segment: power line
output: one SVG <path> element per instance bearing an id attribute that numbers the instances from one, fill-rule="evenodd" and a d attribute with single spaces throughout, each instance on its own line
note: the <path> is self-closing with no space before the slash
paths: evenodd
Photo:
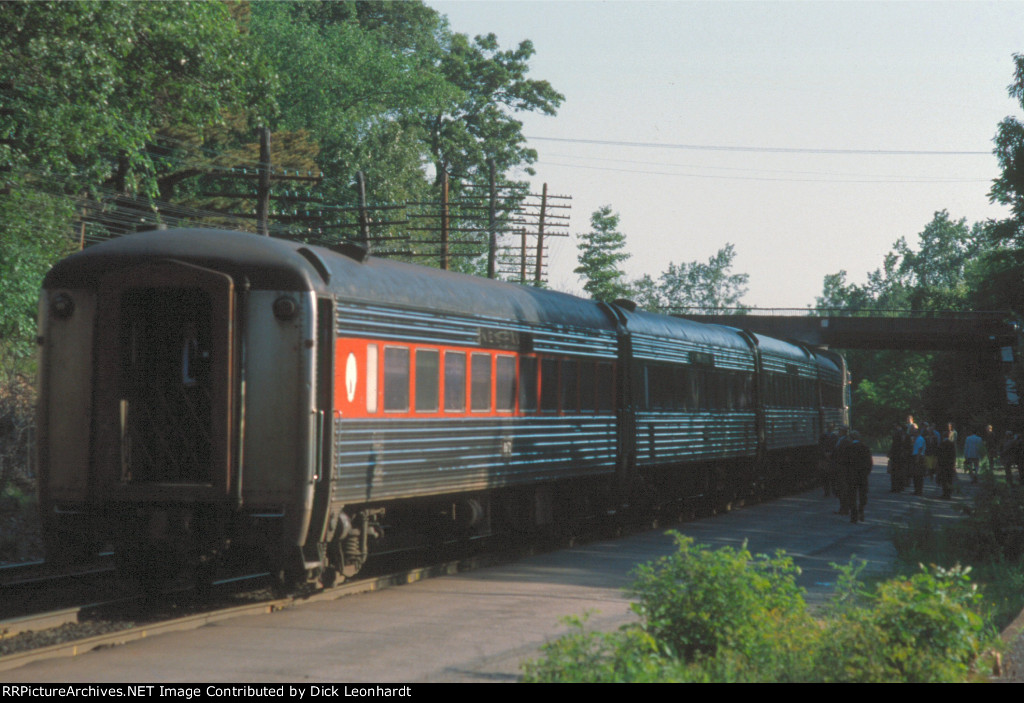
<path id="1" fill-rule="evenodd" d="M 989 151 L 906 150 L 856 149 L 794 148 L 714 145 L 700 145 L 622 141 L 526 136 L 529 140 L 598 145 L 702 151 L 770 153 L 819 154 L 844 155 L 937 155 L 974 156 L 981 155 L 992 156 Z"/>
<path id="2" fill-rule="evenodd" d="M 782 182 L 831 183 L 903 184 L 926 183 L 990 183 L 992 179 L 946 179 L 942 178 L 924 179 L 917 179 L 873 177 L 795 178 L 756 176 L 742 176 L 690 173 L 619 168 L 563 163 L 542 159 L 537 162 L 542 165 L 649 175 L 675 176 L 680 177 L 706 179 Z"/>
<path id="3" fill-rule="evenodd" d="M 701 169 L 711 171 L 718 171 L 739 172 L 751 174 L 779 174 L 790 175 L 823 176 L 831 178 L 845 177 L 863 179 L 890 179 L 898 177 L 893 175 L 812 170 L 772 169 L 744 167 L 717 166 L 706 164 L 684 163 L 673 163 L 662 161 L 648 161 L 632 159 L 611 158 L 557 153 L 549 153 L 548 157 L 552 158 L 640 165 L 682 169 Z M 959 182 L 965 179 L 938 176 L 924 177 L 906 176 L 914 182 L 941 182 L 950 181 Z M 968 179 L 973 183 L 982 179 Z M 652 172 L 657 175 L 662 172 Z"/>

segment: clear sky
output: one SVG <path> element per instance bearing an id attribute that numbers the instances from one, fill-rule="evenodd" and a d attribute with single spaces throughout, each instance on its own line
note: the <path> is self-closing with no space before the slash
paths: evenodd
<path id="1" fill-rule="evenodd" d="M 1006 89 L 1013 79 L 1013 53 L 1024 52 L 1024 2 L 696 2 L 468 0 L 425 2 L 448 17 L 452 30 L 472 35 L 494 32 L 505 49 L 529 38 L 536 47 L 530 76 L 547 80 L 566 97 L 557 117 L 523 115 L 524 131 L 539 154 L 535 184 L 572 197 L 572 233 L 586 232 L 591 212 L 608 203 L 619 214 L 632 258 L 624 266 L 630 278 L 658 274 L 671 262 L 705 260 L 730 241 L 737 249 L 734 271 L 751 275 L 745 304 L 766 307 L 806 307 L 820 294 L 824 275 L 846 269 L 850 281 L 862 283 L 900 236 L 912 242 L 938 209 L 972 222 L 1006 215 L 986 197 L 999 166 L 991 152 L 998 123 L 1007 115 L 1024 116 Z M 551 247 L 551 284 L 556 289 L 579 293 L 575 240 L 560 239 Z"/>

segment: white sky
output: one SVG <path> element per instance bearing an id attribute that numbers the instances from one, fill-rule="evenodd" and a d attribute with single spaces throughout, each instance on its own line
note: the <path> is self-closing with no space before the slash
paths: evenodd
<path id="1" fill-rule="evenodd" d="M 989 204 L 987 194 L 1000 169 L 991 151 L 998 123 L 1007 115 L 1021 116 L 1021 107 L 1006 94 L 1013 77 L 1013 53 L 1024 52 L 1024 2 L 635 2 L 487 0 L 425 1 L 448 18 L 452 29 L 472 36 L 493 31 L 504 49 L 530 38 L 536 49 L 530 76 L 547 80 L 566 97 L 557 117 L 523 115 L 524 131 L 539 154 L 535 191 L 546 181 L 550 192 L 572 196 L 572 233 L 586 232 L 592 211 L 608 203 L 618 212 L 632 258 L 624 264 L 629 277 L 657 276 L 669 263 L 707 259 L 729 241 L 737 246 L 733 272 L 750 274 L 746 304 L 763 307 L 806 307 L 820 294 L 824 275 L 846 269 L 852 282 L 862 283 L 901 235 L 913 242 L 938 209 L 972 222 L 1005 216 L 1005 209 Z M 552 241 L 550 277 L 553 288 L 579 293 L 575 238 Z M 772 153 L 763 149 L 974 152 L 983 154 L 933 155 Z M 751 147 L 760 151 L 730 151 L 569 143 L 539 138 L 724 147 Z"/>

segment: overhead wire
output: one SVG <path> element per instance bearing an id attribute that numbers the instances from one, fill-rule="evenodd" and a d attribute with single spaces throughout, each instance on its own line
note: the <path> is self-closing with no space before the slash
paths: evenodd
<path id="1" fill-rule="evenodd" d="M 843 172 L 818 171 L 783 169 L 771 169 L 731 166 L 721 166 L 698 164 L 686 164 L 668 163 L 660 161 L 650 161 L 566 154 L 550 154 L 551 158 L 569 159 L 654 166 L 676 168 L 699 169 L 705 169 L 713 171 L 724 171 L 754 173 L 814 175 L 833 177 L 846 177 L 887 179 L 893 176 L 879 174 L 870 174 Z M 920 182 L 960 182 L 966 179 L 954 179 L 943 177 L 921 178 Z M 972 182 L 979 179 L 968 179 Z"/>
<path id="2" fill-rule="evenodd" d="M 527 136 L 528 140 L 598 145 L 681 150 L 762 153 L 812 154 L 831 155 L 895 155 L 918 156 L 964 156 L 991 155 L 991 151 L 923 150 L 862 149 L 766 147 L 735 145 L 707 145 L 668 143 L 638 142 L 625 141 L 551 137 Z"/>
<path id="3" fill-rule="evenodd" d="M 792 178 L 757 176 L 748 176 L 688 173 L 607 167 L 578 164 L 565 163 L 543 159 L 539 159 L 537 164 L 590 170 L 605 171 L 650 175 L 672 176 L 703 179 L 784 182 L 825 183 L 875 183 L 882 184 L 903 183 L 907 184 L 920 183 L 988 183 L 992 179 L 961 179 L 947 178 L 913 179 L 889 177 L 849 177 L 845 176 L 824 178 Z"/>

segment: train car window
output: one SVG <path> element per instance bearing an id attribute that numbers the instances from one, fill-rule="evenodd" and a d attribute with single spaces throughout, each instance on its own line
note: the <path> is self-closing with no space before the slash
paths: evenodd
<path id="1" fill-rule="evenodd" d="M 409 408 L 410 364 L 409 349 L 404 347 L 393 347 L 387 346 L 384 351 L 384 411 L 389 412 L 407 412 Z"/>
<path id="2" fill-rule="evenodd" d="M 716 410 L 721 408 L 723 404 L 720 374 L 716 371 L 710 370 L 705 370 L 705 376 L 707 388 L 708 410 Z"/>
<path id="3" fill-rule="evenodd" d="M 579 379 L 578 372 L 579 362 L 572 360 L 563 360 L 561 363 L 561 383 L 562 397 L 561 407 L 563 412 L 578 412 L 579 404 Z"/>
<path id="4" fill-rule="evenodd" d="M 719 403 L 718 408 L 729 411 L 733 410 L 733 398 L 730 375 L 724 371 L 715 371 L 716 380 L 719 393 Z"/>
<path id="5" fill-rule="evenodd" d="M 647 406 L 649 410 L 660 410 L 662 407 L 662 392 L 660 368 L 658 364 L 649 363 L 645 366 L 647 386 Z"/>
<path id="6" fill-rule="evenodd" d="M 673 410 L 676 406 L 676 374 L 672 366 L 662 363 L 658 363 L 651 366 L 651 396 L 653 400 L 654 407 L 659 410 Z"/>
<path id="7" fill-rule="evenodd" d="M 590 361 L 584 361 L 579 363 L 579 386 L 580 408 L 581 412 L 588 412 L 593 413 L 596 409 L 596 395 L 595 364 Z"/>
<path id="8" fill-rule="evenodd" d="M 491 371 L 492 363 L 490 354 L 481 354 L 473 353 L 471 357 L 471 387 L 470 391 L 471 401 L 471 410 L 475 412 L 489 412 L 491 408 Z"/>
<path id="9" fill-rule="evenodd" d="M 466 405 L 466 354 L 462 352 L 456 352 L 446 351 L 444 357 L 444 384 L 445 410 L 451 412 L 464 412 Z"/>
<path id="10" fill-rule="evenodd" d="M 368 344 L 367 349 L 366 374 L 366 407 L 367 413 L 376 413 L 378 400 L 378 348 L 376 344 Z"/>
<path id="11" fill-rule="evenodd" d="M 596 365 L 596 379 L 595 383 L 596 401 L 596 409 L 600 412 L 609 411 L 614 408 L 614 366 L 610 363 L 605 363 L 601 362 Z"/>
<path id="12" fill-rule="evenodd" d="M 417 412 L 437 412 L 439 408 L 439 394 L 440 384 L 439 380 L 440 366 L 439 350 L 421 349 L 416 351 L 415 386 L 415 407 Z"/>
<path id="13" fill-rule="evenodd" d="M 558 410 L 559 389 L 558 386 L 558 364 L 557 360 L 549 358 L 543 358 L 541 361 L 541 385 L 540 406 L 541 412 L 552 412 Z"/>
<path id="14" fill-rule="evenodd" d="M 537 376 L 537 358 L 524 356 L 519 358 L 519 407 L 521 412 L 533 412 L 537 410 L 538 397 Z"/>
<path id="15" fill-rule="evenodd" d="M 741 392 L 739 409 L 744 410 L 749 410 L 754 407 L 753 390 L 753 375 L 745 373 L 740 375 Z"/>
<path id="16" fill-rule="evenodd" d="M 496 367 L 495 400 L 496 410 L 500 412 L 514 412 L 517 393 L 516 384 L 516 362 L 515 357 L 506 355 L 497 355 L 496 360 Z"/>
<path id="17" fill-rule="evenodd" d="M 708 383 L 709 379 L 707 370 L 702 368 L 691 368 L 694 383 L 696 404 L 695 409 L 701 411 L 705 411 L 710 409 L 710 405 L 711 391 Z"/>

